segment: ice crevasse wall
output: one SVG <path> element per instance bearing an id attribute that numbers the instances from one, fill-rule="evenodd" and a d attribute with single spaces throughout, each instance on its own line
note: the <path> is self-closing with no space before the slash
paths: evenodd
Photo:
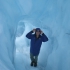
<path id="1" fill-rule="evenodd" d="M 50 48 L 49 51 L 50 54 L 47 59 L 47 64 L 46 69 L 51 70 L 69 70 L 70 68 L 70 59 L 69 61 L 70 57 L 70 46 L 69 48 L 70 42 L 69 44 L 70 40 L 70 3 L 69 5 L 70 1 L 70 0 L 1 0 L 0 3 L 0 68 L 3 68 L 1 69 L 6 70 L 8 68 L 10 70 L 15 70 L 14 63 L 15 44 L 16 31 L 18 24 L 18 22 L 23 20 L 24 21 L 30 22 L 28 23 L 33 25 L 33 26 L 42 28 L 45 32 L 46 34 L 46 30 L 49 38 L 49 43 L 48 43 Z"/>

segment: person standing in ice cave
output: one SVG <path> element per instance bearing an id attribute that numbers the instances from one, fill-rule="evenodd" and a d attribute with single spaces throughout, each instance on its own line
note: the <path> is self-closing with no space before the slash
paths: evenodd
<path id="1" fill-rule="evenodd" d="M 48 38 L 43 32 L 40 28 L 35 28 L 37 29 L 34 29 L 27 34 L 26 37 L 29 39 L 31 39 L 30 48 L 30 56 L 31 62 L 31 66 L 37 67 L 38 58 L 40 51 L 40 47 L 41 49 L 42 42 L 44 42 L 48 41 Z"/>

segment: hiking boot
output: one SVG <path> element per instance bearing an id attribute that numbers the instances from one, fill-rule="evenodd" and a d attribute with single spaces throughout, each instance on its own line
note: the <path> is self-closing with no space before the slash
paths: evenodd
<path id="1" fill-rule="evenodd" d="M 34 62 L 33 60 L 31 63 L 31 66 L 33 66 Z"/>
<path id="2" fill-rule="evenodd" d="M 34 62 L 34 67 L 37 67 L 37 62 Z"/>

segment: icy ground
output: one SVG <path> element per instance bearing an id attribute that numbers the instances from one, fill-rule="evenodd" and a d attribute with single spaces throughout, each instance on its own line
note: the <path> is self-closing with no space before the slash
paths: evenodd
<path id="1" fill-rule="evenodd" d="M 23 52 L 21 52 L 17 51 L 15 58 L 16 69 L 19 70 L 24 70 L 22 69 L 27 70 L 45 70 L 45 68 L 39 63 L 38 62 L 38 67 L 34 68 L 36 67 L 32 67 L 31 68 L 30 63 L 29 51 L 29 47 L 25 48 L 24 48 Z M 27 51 L 27 52 L 26 53 L 26 51 Z"/>

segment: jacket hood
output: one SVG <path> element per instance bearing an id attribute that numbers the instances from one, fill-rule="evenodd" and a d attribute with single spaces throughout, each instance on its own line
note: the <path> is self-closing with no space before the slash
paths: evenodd
<path id="1" fill-rule="evenodd" d="M 36 31 L 41 31 L 41 29 L 40 28 L 36 28 Z"/>

